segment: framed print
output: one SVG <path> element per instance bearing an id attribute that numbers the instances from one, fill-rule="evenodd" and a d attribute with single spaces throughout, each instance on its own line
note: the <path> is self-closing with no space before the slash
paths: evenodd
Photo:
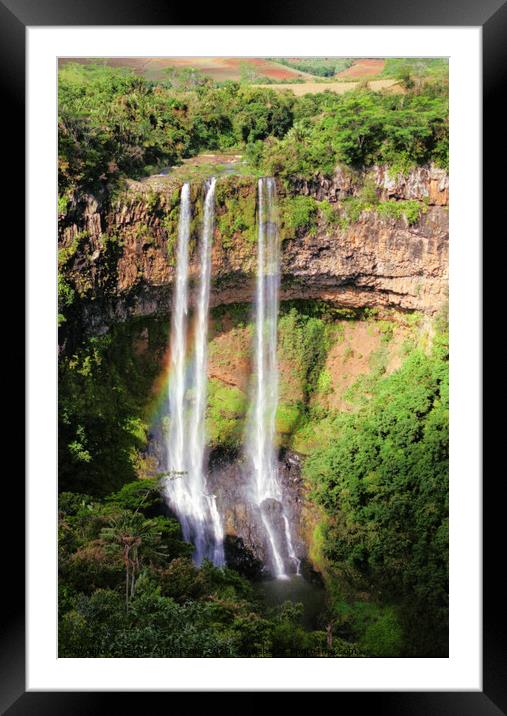
<path id="1" fill-rule="evenodd" d="M 505 6 L 396 8 L 390 3 L 368 7 L 261 8 L 257 25 L 184 24 L 184 16 L 160 4 L 58 5 L 14 1 L 1 3 L 5 96 L 20 118 L 8 135 L 23 147 L 23 99 L 26 95 L 27 370 L 26 613 L 21 607 L 18 542 L 12 546 L 13 609 L 7 612 L 2 654 L 5 712 L 95 712 L 123 692 L 334 691 L 339 699 L 359 698 L 386 713 L 495 714 L 507 709 L 498 636 L 501 616 L 483 585 L 483 556 L 497 539 L 497 521 L 482 522 L 483 490 L 481 460 L 481 278 L 483 215 L 481 184 L 489 172 L 480 134 L 499 134 L 497 102 L 507 19 Z M 485 206 L 498 189 L 484 193 Z"/>

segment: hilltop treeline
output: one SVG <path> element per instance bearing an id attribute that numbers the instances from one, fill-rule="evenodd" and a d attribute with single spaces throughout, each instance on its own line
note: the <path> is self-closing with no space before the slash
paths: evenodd
<path id="1" fill-rule="evenodd" d="M 329 174 L 338 163 L 354 166 L 384 163 L 405 168 L 411 165 L 433 161 L 442 166 L 448 163 L 448 104 L 446 83 L 440 79 L 425 82 L 401 95 L 392 95 L 361 89 L 338 95 L 328 91 L 296 98 L 290 90 L 280 92 L 267 87 L 255 87 L 230 81 L 219 84 L 197 74 L 181 82 L 168 79 L 165 83 L 154 83 L 126 69 L 95 65 L 66 64 L 59 71 L 59 182 L 62 201 L 79 190 L 94 190 L 123 176 L 137 177 L 154 171 L 157 167 L 174 164 L 201 151 L 220 151 L 234 149 L 245 151 L 253 166 L 270 174 L 307 177 L 317 173 Z"/>

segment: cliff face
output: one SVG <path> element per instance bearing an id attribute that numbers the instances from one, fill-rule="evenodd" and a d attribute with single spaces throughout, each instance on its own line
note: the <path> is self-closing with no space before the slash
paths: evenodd
<path id="1" fill-rule="evenodd" d="M 371 212 L 365 212 L 358 221 L 345 230 L 336 232 L 320 231 L 316 235 L 288 241 L 284 251 L 284 275 L 292 279 L 282 290 L 282 298 L 319 298 L 344 306 L 356 308 L 380 306 L 422 311 L 433 313 L 445 300 L 447 279 L 448 221 L 447 212 L 439 206 L 430 207 L 417 226 L 408 226 L 404 219 L 384 219 Z"/>
<path id="2" fill-rule="evenodd" d="M 296 181 L 294 185 L 295 190 L 304 195 L 309 195 L 321 200 L 338 201 L 352 195 L 356 195 L 366 181 L 372 181 L 383 200 L 396 199 L 427 201 L 430 206 L 448 206 L 449 200 L 449 180 L 448 175 L 444 170 L 434 166 L 416 167 L 406 175 L 391 173 L 387 167 L 376 166 L 371 169 L 360 172 L 354 172 L 337 166 L 332 179 L 317 177 L 311 181 Z"/>
<path id="3" fill-rule="evenodd" d="M 358 196 L 366 180 L 374 184 L 379 200 L 420 201 L 422 209 L 419 219 L 410 224 L 403 215 L 389 216 L 375 210 L 365 209 L 352 221 L 329 223 L 319 211 L 312 227 L 291 228 L 282 224 L 282 274 L 281 299 L 305 298 L 326 300 L 341 306 L 357 308 L 380 306 L 434 313 L 446 299 L 448 247 L 448 178 L 443 171 L 432 167 L 418 168 L 405 177 L 393 178 L 385 168 L 377 167 L 365 174 L 356 174 L 338 169 L 332 179 L 316 179 L 312 182 L 295 182 L 289 194 L 328 202 L 339 209 L 343 201 Z M 170 311 L 174 266 L 174 244 L 177 227 L 178 187 L 169 182 L 156 184 L 131 182 L 127 191 L 114 201 L 101 202 L 89 195 L 61 221 L 60 244 L 64 258 L 63 272 L 82 297 L 82 314 L 86 328 L 92 332 L 106 330 L 109 323 L 133 316 L 165 315 Z M 228 177 L 217 204 L 217 223 L 213 248 L 211 306 L 249 301 L 253 295 L 256 256 L 255 227 L 256 180 Z M 198 260 L 195 245 L 191 250 L 191 279 L 197 275 Z M 288 192 L 279 186 L 280 202 L 291 200 Z M 195 232 L 197 236 L 199 218 L 195 216 Z"/>

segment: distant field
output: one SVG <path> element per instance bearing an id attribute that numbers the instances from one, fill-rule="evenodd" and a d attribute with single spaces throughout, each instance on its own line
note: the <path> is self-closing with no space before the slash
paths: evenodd
<path id="1" fill-rule="evenodd" d="M 403 91 L 396 84 L 402 71 L 407 67 L 413 75 L 436 78 L 447 76 L 448 64 L 446 59 L 438 58 L 336 58 L 336 67 L 351 64 L 332 77 L 326 78 L 317 76 L 277 61 L 273 58 L 209 57 L 175 57 L 153 58 L 120 57 L 116 58 L 60 58 L 60 64 L 72 62 L 84 64 L 94 63 L 118 67 L 127 67 L 153 81 L 160 81 L 167 78 L 167 69 L 186 70 L 191 69 L 218 82 L 223 82 L 228 80 L 245 82 L 257 86 L 268 86 L 276 90 L 289 89 L 298 96 L 328 90 L 339 93 L 345 92 L 361 81 L 368 81 L 370 89 L 392 88 L 394 92 Z M 306 58 L 306 67 L 319 67 L 326 62 L 333 67 L 333 58 Z M 302 63 L 305 58 L 285 58 L 284 62 Z M 272 84 L 263 84 L 263 79 L 271 80 Z"/>
<path id="2" fill-rule="evenodd" d="M 361 83 L 352 81 L 345 82 L 306 82 L 303 84 L 271 84 L 268 88 L 278 91 L 288 91 L 292 92 L 297 96 L 301 96 L 307 94 L 317 94 L 325 91 L 329 91 L 340 94 L 350 91 L 357 87 Z M 394 93 L 404 93 L 404 90 L 396 79 L 385 79 L 383 80 L 374 80 L 368 81 L 368 88 L 375 91 L 383 89 L 388 89 Z M 267 85 L 252 85 L 259 87 L 264 87 Z"/>
<path id="3" fill-rule="evenodd" d="M 299 71 L 262 58 L 226 58 L 222 57 L 130 58 L 66 58 L 60 59 L 60 63 L 76 62 L 84 64 L 95 62 L 117 67 L 128 67 L 154 81 L 165 79 L 167 68 L 186 69 L 193 68 L 216 81 L 239 80 L 249 71 L 253 74 L 279 81 L 299 79 L 313 79 L 312 76 Z"/>
<path id="4" fill-rule="evenodd" d="M 355 60 L 352 66 L 338 73 L 335 77 L 342 78 L 365 78 L 377 76 L 384 70 L 385 60 L 377 58 L 378 59 L 361 59 Z"/>
<path id="5" fill-rule="evenodd" d="M 60 58 L 60 64 L 75 62 L 83 64 L 94 63 L 103 64 L 115 67 L 127 67 L 153 81 L 158 81 L 166 78 L 166 70 L 170 68 L 181 69 L 194 69 L 218 82 L 229 80 L 239 81 L 248 76 L 255 78 L 256 75 L 280 82 L 295 80 L 303 81 L 307 83 L 315 82 L 315 75 L 297 69 L 277 62 L 272 59 L 259 58 L 217 57 L 177 57 L 151 58 L 120 57 L 116 58 Z M 356 59 L 351 66 L 334 76 L 349 79 L 373 77 L 383 71 L 385 62 L 383 59 Z"/>

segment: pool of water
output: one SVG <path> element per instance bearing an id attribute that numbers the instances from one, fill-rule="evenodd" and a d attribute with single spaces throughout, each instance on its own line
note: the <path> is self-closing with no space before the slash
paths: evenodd
<path id="1" fill-rule="evenodd" d="M 302 621 L 304 627 L 309 630 L 323 628 L 321 617 L 325 609 L 326 592 L 323 587 L 309 582 L 300 576 L 295 576 L 285 580 L 275 579 L 260 583 L 258 589 L 266 604 L 270 607 L 274 607 L 286 601 L 298 602 L 303 604 L 304 609 Z"/>

